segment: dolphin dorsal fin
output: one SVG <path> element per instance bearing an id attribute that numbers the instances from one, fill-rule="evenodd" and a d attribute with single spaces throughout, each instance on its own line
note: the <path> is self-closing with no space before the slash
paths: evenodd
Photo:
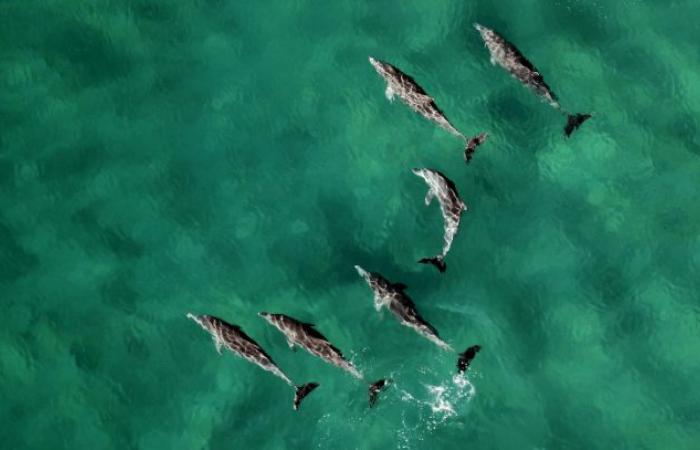
<path id="1" fill-rule="evenodd" d="M 418 94 L 415 96 L 417 96 L 420 102 L 420 104 L 425 105 L 429 104 L 432 102 L 434 102 L 434 99 L 430 96 L 426 94 Z"/>
<path id="2" fill-rule="evenodd" d="M 315 326 L 315 324 L 311 323 L 302 322 L 303 325 L 309 327 L 314 328 Z"/>
<path id="3" fill-rule="evenodd" d="M 433 188 L 431 187 L 428 191 L 425 197 L 424 201 L 426 206 L 429 206 L 432 200 L 436 195 L 436 194 Z"/>
<path id="4" fill-rule="evenodd" d="M 400 282 L 398 283 L 394 283 L 392 286 L 397 289 L 401 291 L 406 290 L 408 286 L 405 284 Z"/>

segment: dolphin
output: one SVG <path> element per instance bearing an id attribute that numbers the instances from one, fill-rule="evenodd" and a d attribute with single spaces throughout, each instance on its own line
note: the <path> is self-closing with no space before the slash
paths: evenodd
<path id="1" fill-rule="evenodd" d="M 533 90 L 535 94 L 545 99 L 552 107 L 563 112 L 567 115 L 567 124 L 564 130 L 566 137 L 570 136 L 582 123 L 591 118 L 591 114 L 569 113 L 562 109 L 556 95 L 546 83 L 536 67 L 511 43 L 494 31 L 479 24 L 474 24 L 490 53 L 491 63 L 499 65 L 523 84 Z"/>
<path id="2" fill-rule="evenodd" d="M 476 355 L 481 349 L 481 346 L 475 345 L 466 349 L 463 353 L 459 354 L 457 365 L 458 371 L 460 374 L 465 372 Z"/>
<path id="3" fill-rule="evenodd" d="M 369 62 L 381 77 L 386 81 L 387 85 L 385 93 L 386 97 L 389 101 L 393 101 L 394 96 L 398 96 L 408 107 L 452 134 L 462 139 L 466 144 L 467 138 L 461 132 L 454 127 L 445 115 L 439 108 L 432 97 L 428 95 L 422 87 L 410 76 L 391 64 L 369 57 Z"/>
<path id="4" fill-rule="evenodd" d="M 230 351 L 282 379 L 288 384 L 295 388 L 295 396 L 292 407 L 297 411 L 302 400 L 310 393 L 319 386 L 318 383 L 311 382 L 300 386 L 295 386 L 287 375 L 281 370 L 264 350 L 238 326 L 226 322 L 216 317 L 208 315 L 195 315 L 187 312 L 187 317 L 197 323 L 205 330 L 210 333 L 214 341 L 217 351 L 221 354 L 222 347 L 226 347 Z"/>
<path id="5" fill-rule="evenodd" d="M 325 361 L 342 369 L 359 379 L 363 379 L 362 375 L 352 363 L 345 359 L 341 351 L 330 343 L 325 336 L 318 331 L 313 324 L 305 323 L 284 314 L 274 314 L 260 311 L 259 315 L 285 335 L 289 347 L 293 349 L 296 344 L 303 348 L 313 355 L 318 357 Z"/>
<path id="6" fill-rule="evenodd" d="M 452 350 L 450 346 L 440 338 L 436 329 L 426 321 L 418 312 L 414 303 L 405 292 L 407 285 L 400 283 L 392 283 L 379 274 L 368 272 L 356 264 L 355 268 L 358 273 L 368 284 L 374 293 L 374 302 L 375 308 L 378 312 L 384 305 L 392 312 L 403 325 L 410 327 L 429 340 L 446 350 Z"/>
<path id="7" fill-rule="evenodd" d="M 416 175 L 423 178 L 429 187 L 425 200 L 426 207 L 430 204 L 433 197 L 437 197 L 439 202 L 444 222 L 444 241 L 442 253 L 434 257 L 424 258 L 419 261 L 421 263 L 434 265 L 441 272 L 446 271 L 446 265 L 444 259 L 451 247 L 454 237 L 457 233 L 460 222 L 462 212 L 466 210 L 467 206 L 461 199 L 453 182 L 443 174 L 435 170 L 423 168 L 421 169 L 413 169 L 412 172 Z"/>

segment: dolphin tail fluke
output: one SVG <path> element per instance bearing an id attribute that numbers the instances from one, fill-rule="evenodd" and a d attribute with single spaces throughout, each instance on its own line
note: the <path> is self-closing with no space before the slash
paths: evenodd
<path id="1" fill-rule="evenodd" d="M 584 113 L 576 113 L 572 114 L 567 114 L 567 123 L 564 129 L 565 136 L 568 137 L 586 121 L 592 117 L 592 114 Z"/>
<path id="2" fill-rule="evenodd" d="M 483 132 L 466 140 L 466 145 L 464 151 L 464 155 L 465 163 L 469 164 L 474 154 L 478 147 L 486 141 L 489 135 L 485 132 Z"/>
<path id="3" fill-rule="evenodd" d="M 481 349 L 481 345 L 475 345 L 468 348 L 463 352 L 459 354 L 459 357 L 457 363 L 458 372 L 463 373 L 465 372 L 476 355 Z"/>
<path id="4" fill-rule="evenodd" d="M 372 408 L 376 402 L 380 392 L 387 386 L 389 382 L 385 379 L 381 379 L 376 381 L 369 386 L 369 407 Z"/>
<path id="5" fill-rule="evenodd" d="M 436 256 L 434 257 L 424 258 L 419 260 L 418 262 L 424 264 L 430 264 L 436 267 L 441 273 L 445 272 L 447 267 L 442 256 Z"/>
<path id="6" fill-rule="evenodd" d="M 295 395 L 293 405 L 293 410 L 298 410 L 301 403 L 303 399 L 319 386 L 319 384 L 314 382 L 309 383 L 295 387 Z"/>

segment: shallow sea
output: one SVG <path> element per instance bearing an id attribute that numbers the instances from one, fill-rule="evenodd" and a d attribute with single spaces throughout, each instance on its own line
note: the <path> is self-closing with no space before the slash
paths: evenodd
<path id="1" fill-rule="evenodd" d="M 700 4 L 695 0 L 306 1 L 176 0 L 3 0 L 0 4 L 0 448 L 11 449 L 700 449 L 700 200 L 700 59 Z M 478 343 L 483 347 L 465 379 L 455 377 L 456 358 L 373 308 L 371 292 L 354 271 L 355 263 L 406 284 L 420 312 L 456 350 Z M 564 117 L 492 64 L 472 23 L 493 27 L 512 41 L 536 65 L 567 109 L 596 115 L 569 139 L 562 137 Z M 313 323 L 371 379 L 390 376 L 394 381 L 373 410 L 368 409 L 366 384 L 302 351 L 290 352 L 282 336 L 255 315 L 261 310 L 283 312 Z M 219 356 L 207 335 L 184 316 L 188 312 L 214 314 L 243 327 L 295 381 L 322 384 L 295 413 L 291 408 L 292 392 L 284 382 L 229 353 Z M 464 134 L 492 133 L 468 167 L 462 161 L 462 142 L 384 95 L 384 84 L 367 61 L 368 55 L 391 62 L 413 76 Z M 433 167 L 451 177 L 468 206 L 444 275 L 415 261 L 438 252 L 443 241 L 439 207 L 423 205 L 426 185 L 409 170 L 414 167 Z"/>

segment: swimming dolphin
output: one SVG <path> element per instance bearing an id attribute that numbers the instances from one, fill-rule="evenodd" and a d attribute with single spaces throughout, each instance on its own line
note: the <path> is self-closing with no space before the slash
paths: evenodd
<path id="1" fill-rule="evenodd" d="M 327 338 L 317 331 L 313 324 L 305 323 L 283 314 L 274 314 L 262 312 L 258 314 L 285 335 L 289 347 L 292 348 L 297 345 L 303 348 L 313 355 L 348 372 L 355 377 L 359 379 L 364 378 L 352 363 L 345 359 L 341 351 L 330 343 Z"/>
<path id="2" fill-rule="evenodd" d="M 467 369 L 469 367 L 470 363 L 474 358 L 481 348 L 479 345 L 475 345 L 466 349 L 463 353 L 459 354 L 457 365 L 458 371 L 460 373 L 464 373 Z"/>
<path id="3" fill-rule="evenodd" d="M 485 142 L 489 136 L 488 133 L 481 133 L 473 137 L 468 140 L 466 148 L 464 152 L 464 158 L 467 165 L 471 160 L 478 146 L 479 146 Z"/>
<path id="4" fill-rule="evenodd" d="M 467 209 L 466 205 L 460 198 L 454 183 L 443 174 L 435 170 L 423 168 L 421 169 L 411 169 L 414 174 L 423 178 L 429 187 L 425 200 L 426 207 L 430 204 L 433 197 L 437 197 L 439 202 L 444 222 L 444 241 L 442 253 L 434 257 L 420 259 L 419 263 L 428 263 L 433 265 L 441 272 L 446 271 L 446 265 L 444 259 L 451 247 L 454 237 L 457 233 L 460 222 L 462 212 Z"/>
<path id="5" fill-rule="evenodd" d="M 451 350 L 451 347 L 439 337 L 437 330 L 424 319 L 418 312 L 414 303 L 405 292 L 407 286 L 401 283 L 391 283 L 378 273 L 369 273 L 359 266 L 354 266 L 358 273 L 368 284 L 374 293 L 374 302 L 375 308 L 378 312 L 384 305 L 392 312 L 403 325 L 413 328 L 417 332 L 442 348 L 446 350 Z"/>
<path id="6" fill-rule="evenodd" d="M 490 53 L 491 63 L 499 65 L 522 83 L 548 102 L 553 107 L 564 112 L 567 116 L 567 124 L 564 131 L 567 137 L 584 122 L 592 116 L 588 114 L 571 114 L 562 109 L 555 94 L 546 83 L 537 69 L 515 46 L 493 30 L 478 24 L 474 24 Z"/>
<path id="7" fill-rule="evenodd" d="M 295 389 L 295 395 L 293 407 L 297 411 L 302 400 L 319 385 L 313 382 L 299 386 L 295 386 L 287 375 L 277 366 L 269 355 L 251 338 L 238 326 L 226 322 L 216 317 L 208 315 L 195 315 L 188 312 L 187 317 L 197 323 L 205 330 L 210 333 L 216 346 L 217 351 L 221 354 L 222 347 L 226 347 L 230 351 L 282 379 Z"/>
<path id="8" fill-rule="evenodd" d="M 389 382 L 384 379 L 380 379 L 370 385 L 369 390 L 369 407 L 372 408 L 376 402 L 379 394 L 381 390 L 382 390 L 387 386 Z"/>
<path id="9" fill-rule="evenodd" d="M 392 101 L 395 95 L 399 97 L 407 106 L 427 119 L 435 123 L 442 128 L 454 135 L 461 138 L 466 142 L 467 138 L 460 131 L 455 128 L 436 104 L 433 98 L 428 95 L 425 91 L 413 78 L 406 74 L 396 67 L 388 63 L 369 57 L 369 61 L 380 76 L 386 81 L 387 85 L 385 93 L 387 99 Z"/>

